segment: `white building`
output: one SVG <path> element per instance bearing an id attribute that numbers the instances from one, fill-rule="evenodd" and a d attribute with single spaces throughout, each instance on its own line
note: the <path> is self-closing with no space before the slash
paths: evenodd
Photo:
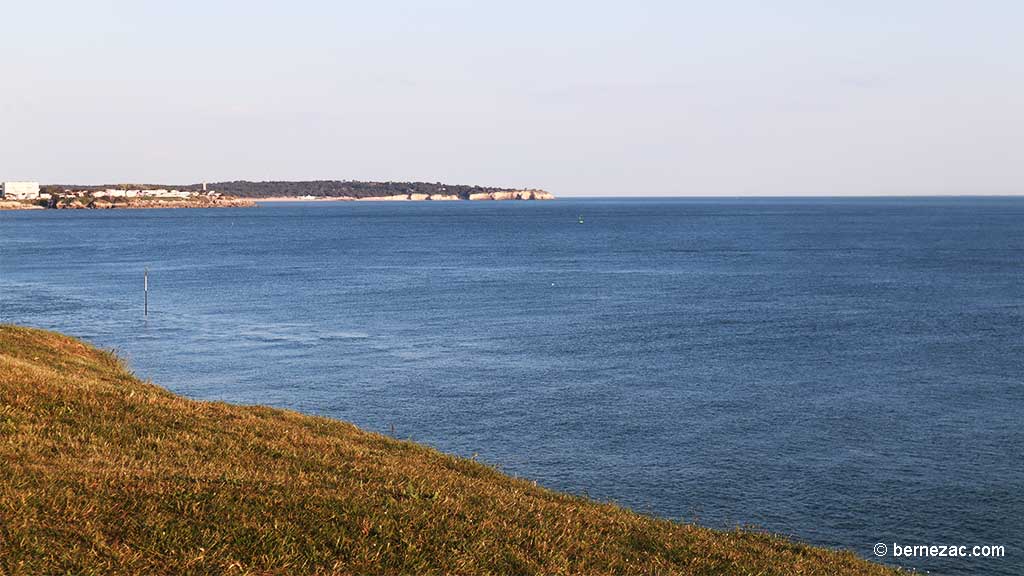
<path id="1" fill-rule="evenodd" d="M 39 193 L 40 187 L 38 182 L 4 182 L 0 184 L 0 197 L 10 200 L 35 199 L 39 199 Z"/>

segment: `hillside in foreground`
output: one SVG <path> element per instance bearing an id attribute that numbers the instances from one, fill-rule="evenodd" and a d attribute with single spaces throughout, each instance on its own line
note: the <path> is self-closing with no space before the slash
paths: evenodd
<path id="1" fill-rule="evenodd" d="M 642 516 L 623 508 L 550 491 L 469 460 L 453 457 L 416 444 L 362 431 L 347 423 L 272 408 L 192 401 L 135 378 L 116 357 L 67 336 L 0 324 L 0 574 L 557 574 L 622 574 L 867 575 L 896 573 L 852 554 L 807 546 L 770 535 L 741 531 L 724 532 Z"/>

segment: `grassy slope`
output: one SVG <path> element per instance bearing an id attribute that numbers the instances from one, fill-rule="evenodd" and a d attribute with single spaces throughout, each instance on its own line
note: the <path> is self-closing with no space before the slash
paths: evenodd
<path id="1" fill-rule="evenodd" d="M 552 492 L 474 462 L 360 430 L 346 423 L 274 409 L 187 400 L 134 378 L 115 357 L 67 336 L 0 324 L 0 574 L 277 573 L 644 574 L 891 574 L 888 569 L 859 560 L 851 553 L 812 548 L 767 535 L 744 532 L 723 532 L 641 516 L 619 507 Z"/>

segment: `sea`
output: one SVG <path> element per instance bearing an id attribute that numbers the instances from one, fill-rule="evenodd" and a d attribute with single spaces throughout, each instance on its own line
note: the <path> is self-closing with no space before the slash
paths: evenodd
<path id="1" fill-rule="evenodd" d="M 547 202 L 338 202 L 262 204 L 257 208 L 0 212 L 0 321 L 59 330 L 120 353 L 136 374 L 191 398 L 275 406 L 330 417 L 488 463 L 540 485 L 630 507 L 644 513 L 716 527 L 763 530 L 936 574 L 1023 574 L 1024 553 L 1024 197 L 931 197 L 927 198 L 565 199 Z M 893 546 L 1004 546 L 1003 558 L 893 557 Z M 148 269 L 148 316 L 142 284 Z"/>

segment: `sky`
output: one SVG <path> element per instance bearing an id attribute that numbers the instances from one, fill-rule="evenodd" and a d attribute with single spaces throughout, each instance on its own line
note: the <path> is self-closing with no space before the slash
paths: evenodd
<path id="1" fill-rule="evenodd" d="M 228 180 L 408 180 L 548 189 L 559 196 L 1024 194 L 1024 1 L 669 1 L 353 2 L 324 0 L 0 1 L 0 180 L 36 180 L 46 183 L 186 183 Z"/>

